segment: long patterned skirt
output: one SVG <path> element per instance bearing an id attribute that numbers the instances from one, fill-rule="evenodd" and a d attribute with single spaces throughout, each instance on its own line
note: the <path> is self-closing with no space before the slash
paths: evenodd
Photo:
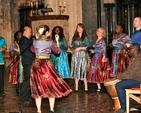
<path id="1" fill-rule="evenodd" d="M 58 73 L 54 67 L 51 61 L 49 60 L 51 59 L 35 59 L 32 64 L 30 78 L 30 82 L 31 96 L 34 98 L 40 97 L 45 98 L 58 98 L 63 96 L 67 96 L 72 90 L 71 89 L 68 85 Z"/>
<path id="2" fill-rule="evenodd" d="M 127 58 L 123 57 L 124 56 L 124 52 L 123 54 L 122 50 L 113 50 L 112 55 L 112 60 L 111 69 L 111 73 L 116 74 L 118 74 L 122 72 L 126 69 L 129 64 L 130 60 L 129 56 L 125 57 Z"/>
<path id="3" fill-rule="evenodd" d="M 71 76 L 70 74 L 71 78 L 76 78 L 80 80 L 84 80 L 85 77 L 86 79 L 88 74 L 90 63 L 90 58 L 87 51 L 81 50 L 77 52 L 73 52 L 72 54 L 71 67 Z"/>
<path id="4" fill-rule="evenodd" d="M 13 84 L 16 84 L 24 82 L 23 81 L 23 67 L 21 61 L 21 57 L 19 60 L 15 61 L 14 60 L 16 59 L 13 59 L 13 62 L 10 67 L 9 80 L 7 80 Z"/>
<path id="5" fill-rule="evenodd" d="M 90 70 L 88 75 L 87 80 L 89 83 L 102 83 L 108 79 L 110 78 L 110 67 L 108 58 L 106 62 L 102 62 L 102 56 L 103 58 L 102 54 L 95 54 L 92 58 L 92 60 L 90 66 Z"/>
<path id="6" fill-rule="evenodd" d="M 19 61 L 14 62 L 12 65 L 11 63 L 10 69 L 9 78 L 9 82 L 11 82 L 13 84 L 18 84 L 18 71 Z"/>
<path id="7" fill-rule="evenodd" d="M 66 78 L 70 78 L 70 69 L 68 61 L 68 56 L 66 52 L 62 50 L 61 50 L 59 55 L 53 54 L 51 55 L 51 59 L 53 63 L 55 68 L 57 71 L 62 77 L 63 78 L 68 79 Z"/>

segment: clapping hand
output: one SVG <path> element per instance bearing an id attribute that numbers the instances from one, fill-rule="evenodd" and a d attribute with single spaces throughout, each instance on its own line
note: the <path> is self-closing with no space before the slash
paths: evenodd
<path id="1" fill-rule="evenodd" d="M 106 62 L 107 60 L 108 59 L 104 56 L 103 55 L 102 62 Z"/>
<path id="2" fill-rule="evenodd" d="M 72 48 L 74 46 L 70 44 L 70 42 L 68 42 L 68 47 Z"/>
<path id="3" fill-rule="evenodd" d="M 129 48 L 131 44 L 127 43 L 126 44 L 127 48 Z"/>
<path id="4" fill-rule="evenodd" d="M 109 47 L 113 48 L 112 42 L 111 44 L 110 42 Z"/>
<path id="5" fill-rule="evenodd" d="M 94 49 L 90 49 L 88 50 L 92 53 L 94 53 Z"/>

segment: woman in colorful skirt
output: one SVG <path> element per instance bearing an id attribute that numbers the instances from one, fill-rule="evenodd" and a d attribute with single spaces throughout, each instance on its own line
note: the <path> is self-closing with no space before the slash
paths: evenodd
<path id="1" fill-rule="evenodd" d="M 60 54 L 58 54 L 52 53 L 51 55 L 51 59 L 55 67 L 55 68 L 57 71 L 62 77 L 62 78 L 68 82 L 68 80 L 70 77 L 70 69 L 68 61 L 68 55 L 66 51 L 67 51 L 68 47 L 65 37 L 63 33 L 63 28 L 61 26 L 57 26 L 53 28 L 52 33 L 52 38 L 53 42 L 57 44 L 60 49 Z M 59 43 L 56 42 L 58 41 L 56 41 L 59 37 Z"/>
<path id="2" fill-rule="evenodd" d="M 31 95 L 34 99 L 35 97 L 35 101 L 37 108 L 37 112 L 40 113 L 41 113 L 41 106 L 42 98 L 49 98 L 50 112 L 50 113 L 54 113 L 54 110 L 55 98 L 59 98 L 65 96 L 66 96 L 72 91 L 65 81 L 63 79 L 58 73 L 54 67 L 50 59 L 50 56 L 51 52 L 58 54 L 60 53 L 60 50 L 50 38 L 50 34 L 49 27 L 46 25 L 42 25 L 37 28 L 37 33 L 36 38 L 33 42 L 33 45 L 31 49 L 34 53 L 35 51 L 36 57 L 34 61 L 33 61 L 31 69 L 30 82 Z M 56 40 L 58 44 L 59 43 L 58 38 Z"/>
<path id="3" fill-rule="evenodd" d="M 10 82 L 13 84 L 16 84 L 16 92 L 18 96 L 19 94 L 19 83 L 22 83 L 23 67 L 22 69 L 21 59 L 19 55 L 20 54 L 19 41 L 22 35 L 22 32 L 18 31 L 14 34 L 14 42 L 12 42 L 9 49 L 10 55 L 10 56 L 12 59 L 12 64 L 10 66 L 9 81 Z"/>
<path id="4" fill-rule="evenodd" d="M 90 66 L 90 70 L 88 75 L 87 80 L 89 83 L 96 83 L 98 88 L 97 91 L 98 92 L 100 92 L 101 88 L 100 82 L 101 83 L 102 83 L 109 78 L 110 74 L 110 67 L 108 59 L 106 56 L 106 44 L 105 40 L 106 36 L 106 32 L 104 28 L 98 28 L 96 31 L 97 39 L 95 43 L 93 45 L 93 49 L 90 49 L 91 53 L 93 53 L 94 54 L 92 58 L 92 60 Z"/>
<path id="5" fill-rule="evenodd" d="M 90 45 L 90 41 L 89 38 L 86 33 L 84 26 L 82 23 L 79 23 L 76 28 L 76 30 L 73 37 L 72 42 L 69 46 L 72 50 L 72 54 L 71 67 L 71 73 L 70 77 L 75 79 L 75 91 L 78 91 L 78 88 L 79 80 L 83 80 L 84 82 L 85 89 L 83 90 L 88 91 L 87 80 L 87 78 L 86 80 L 88 74 L 90 61 L 89 55 L 87 51 L 87 47 L 91 46 Z"/>
<path id="6" fill-rule="evenodd" d="M 110 44 L 110 48 L 111 47 L 113 48 L 112 57 L 111 71 L 111 75 L 113 74 L 115 75 L 120 73 L 124 71 L 127 67 L 130 61 L 130 59 L 127 53 L 128 52 L 127 50 L 126 43 L 131 43 L 131 40 L 129 36 L 125 33 L 124 32 L 124 25 L 120 24 L 119 23 L 116 27 L 116 33 L 113 37 L 112 44 Z"/>

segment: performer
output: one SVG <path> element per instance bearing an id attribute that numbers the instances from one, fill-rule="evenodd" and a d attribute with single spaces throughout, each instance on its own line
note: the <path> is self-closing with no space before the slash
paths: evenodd
<path id="1" fill-rule="evenodd" d="M 100 82 L 101 83 L 102 83 L 109 78 L 110 71 L 110 67 L 108 59 L 106 56 L 106 44 L 105 40 L 106 36 L 106 32 L 104 28 L 98 28 L 96 31 L 97 39 L 95 43 L 93 45 L 93 49 L 90 49 L 91 52 L 94 53 L 90 66 L 90 70 L 88 75 L 87 80 L 89 83 L 97 83 L 97 88 L 98 86 L 97 92 L 100 92 L 101 88 Z"/>
<path id="2" fill-rule="evenodd" d="M 126 69 L 129 63 L 130 59 L 128 55 L 127 54 L 128 51 L 127 50 L 126 43 L 129 43 L 130 45 L 131 41 L 131 40 L 129 36 L 125 33 L 124 29 L 124 25 L 122 24 L 118 24 L 116 27 L 116 33 L 113 37 L 112 44 L 110 44 L 110 47 L 114 48 L 113 49 L 112 57 L 111 72 L 113 74 L 118 74 L 122 72 Z"/>
<path id="3" fill-rule="evenodd" d="M 135 29 L 134 33 L 132 35 L 131 39 L 131 43 L 136 43 L 140 45 L 140 49 L 141 47 L 141 17 L 135 17 L 133 23 L 133 25 Z M 131 44 L 129 43 L 128 43 L 126 44 L 128 48 Z"/>
<path id="4" fill-rule="evenodd" d="M 140 46 L 137 44 L 131 44 L 130 48 L 129 49 L 129 54 L 132 58 L 131 57 L 131 62 L 127 68 L 126 70 L 125 70 L 121 73 L 116 76 L 117 75 L 115 75 L 117 79 L 121 80 L 121 82 L 119 82 L 116 84 L 116 88 L 120 103 L 121 107 L 120 109 L 115 112 L 118 113 L 126 113 L 126 94 L 125 89 L 128 89 L 138 87 L 139 89 L 141 82 L 141 71 L 140 66 L 141 68 L 141 64 L 140 60 L 141 62 Z"/>
<path id="5" fill-rule="evenodd" d="M 10 66 L 9 81 L 10 82 L 13 84 L 16 84 L 16 92 L 18 96 L 19 94 L 19 87 L 20 87 L 19 83 L 22 83 L 22 79 L 23 71 L 21 61 L 21 57 L 20 59 L 19 53 L 20 55 L 19 41 L 22 36 L 22 32 L 18 31 L 14 34 L 14 42 L 12 42 L 9 49 L 10 55 L 10 56 L 13 60 L 11 66 Z M 16 57 L 18 57 L 19 55 L 19 58 Z"/>
<path id="6" fill-rule="evenodd" d="M 65 81 L 63 79 L 57 72 L 54 67 L 50 59 L 51 50 L 57 54 L 61 53 L 60 52 L 60 49 L 58 48 L 57 47 L 50 38 L 50 36 L 49 27 L 46 25 L 42 25 L 37 28 L 37 32 L 38 32 L 36 36 L 38 38 L 33 41 L 33 45 L 32 52 L 34 49 L 36 56 L 36 57 L 32 64 L 30 76 L 30 85 L 31 95 L 34 99 L 35 97 L 35 101 L 37 108 L 37 112 L 40 113 L 41 113 L 41 104 L 42 98 L 49 98 L 50 112 L 50 113 L 54 113 L 54 110 L 55 98 L 59 98 L 65 96 L 66 96 L 72 91 Z M 56 40 L 57 44 L 59 43 L 59 39 L 57 37 Z"/>
<path id="7" fill-rule="evenodd" d="M 52 38 L 53 42 L 57 44 L 57 45 L 60 49 L 60 54 L 58 54 L 52 53 L 51 55 L 51 59 L 55 67 L 55 68 L 57 71 L 62 77 L 62 78 L 68 82 L 68 80 L 70 77 L 70 69 L 68 61 L 68 55 L 66 51 L 67 51 L 68 47 L 65 37 L 63 33 L 63 28 L 61 26 L 57 26 L 53 28 L 52 33 Z M 59 37 L 59 43 L 57 43 L 56 39 L 58 39 Z"/>
<path id="8" fill-rule="evenodd" d="M 4 86 L 4 64 L 3 51 L 4 53 L 7 49 L 7 47 L 6 42 L 4 38 L 0 36 L 0 99 L 3 99 L 5 97 Z"/>
<path id="9" fill-rule="evenodd" d="M 75 91 L 78 91 L 78 86 L 79 80 L 83 80 L 84 82 L 85 87 L 85 91 L 88 91 L 87 80 L 86 78 L 88 73 L 89 68 L 90 60 L 87 50 L 87 47 L 90 46 L 90 42 L 89 38 L 86 33 L 84 26 L 82 23 L 78 23 L 73 37 L 72 42 L 69 46 L 72 50 L 72 54 L 71 67 L 71 73 L 70 77 L 75 79 Z"/>

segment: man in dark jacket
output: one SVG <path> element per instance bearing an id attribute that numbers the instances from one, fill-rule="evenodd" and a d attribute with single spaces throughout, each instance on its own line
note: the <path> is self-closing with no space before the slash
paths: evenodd
<path id="1" fill-rule="evenodd" d="M 33 59 L 34 61 L 35 55 L 35 54 L 31 52 L 30 47 L 31 46 L 33 41 L 31 37 L 32 33 L 32 31 L 31 27 L 27 26 L 25 26 L 23 30 L 23 36 L 21 37 L 19 45 L 20 45 L 20 49 L 22 58 L 23 72 L 24 70 L 23 76 L 24 74 L 24 79 L 23 81 L 22 88 L 21 92 L 20 101 L 24 103 L 29 103 L 29 100 L 31 96 L 30 95 L 30 70 Z"/>
<path id="2" fill-rule="evenodd" d="M 116 88 L 117 92 L 121 107 L 120 109 L 115 112 L 118 113 L 126 113 L 126 94 L 125 89 L 128 89 L 136 87 L 140 87 L 141 81 L 141 61 L 140 46 L 137 44 L 132 44 L 129 49 L 129 54 L 132 58 L 132 60 L 127 69 L 123 72 L 117 75 L 116 76 L 117 79 L 122 80 L 116 84 Z"/>

